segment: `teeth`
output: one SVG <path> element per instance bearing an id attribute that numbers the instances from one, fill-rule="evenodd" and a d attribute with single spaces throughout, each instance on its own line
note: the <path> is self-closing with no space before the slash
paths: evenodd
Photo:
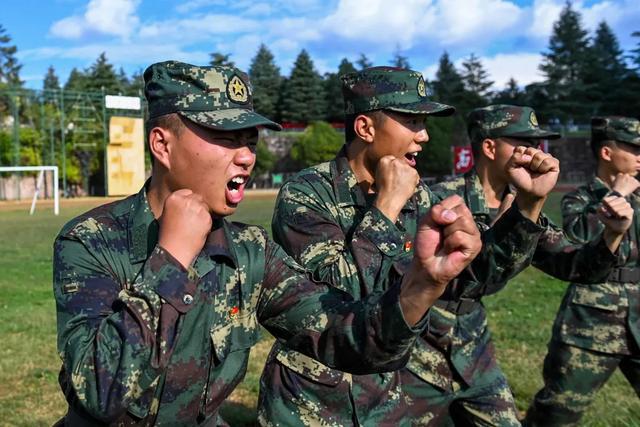
<path id="1" fill-rule="evenodd" d="M 236 189 L 232 188 L 228 191 L 230 191 L 230 193 L 236 193 L 239 191 Z"/>
<path id="2" fill-rule="evenodd" d="M 232 182 L 239 184 L 243 184 L 245 180 L 244 179 L 243 177 L 237 176 L 232 179 Z"/>
<path id="3" fill-rule="evenodd" d="M 419 152 L 412 152 L 414 153 L 410 153 L 413 157 L 417 157 L 418 153 Z"/>

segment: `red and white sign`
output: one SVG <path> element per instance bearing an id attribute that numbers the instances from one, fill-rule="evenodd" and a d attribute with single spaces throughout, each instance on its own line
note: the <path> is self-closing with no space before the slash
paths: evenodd
<path id="1" fill-rule="evenodd" d="M 460 174 L 468 172 L 473 166 L 473 160 L 472 151 L 470 146 L 452 146 L 453 154 L 453 162 L 454 174 Z"/>

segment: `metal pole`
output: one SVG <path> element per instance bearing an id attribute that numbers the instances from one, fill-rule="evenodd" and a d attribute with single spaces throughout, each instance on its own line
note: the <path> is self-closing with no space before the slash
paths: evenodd
<path id="1" fill-rule="evenodd" d="M 67 194 L 66 171 L 66 158 L 65 135 L 65 128 L 64 123 L 65 119 L 64 106 L 64 91 L 62 88 L 60 91 L 60 117 L 61 139 L 61 144 L 62 166 L 63 192 L 63 194 L 66 198 Z"/>
<path id="2" fill-rule="evenodd" d="M 103 162 L 104 188 L 105 196 L 109 195 L 108 190 L 108 169 L 107 171 L 108 163 L 107 151 L 108 141 L 108 128 L 106 110 L 106 100 L 104 87 L 102 87 L 102 98 L 101 102 L 103 111 Z"/>

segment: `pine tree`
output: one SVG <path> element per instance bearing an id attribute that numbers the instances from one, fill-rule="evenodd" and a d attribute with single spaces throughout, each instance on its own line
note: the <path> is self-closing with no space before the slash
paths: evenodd
<path id="1" fill-rule="evenodd" d="M 491 95 L 490 90 L 494 82 L 489 80 L 488 72 L 485 70 L 479 58 L 472 53 L 462 64 L 463 69 L 462 76 L 464 87 L 472 98 L 472 102 L 479 107 L 486 105 L 489 97 Z"/>
<path id="2" fill-rule="evenodd" d="M 462 103 L 466 103 L 466 96 L 463 79 L 451 61 L 447 52 L 444 52 L 440 59 L 435 81 L 432 84 L 435 94 L 436 99 L 441 102 L 451 104 L 457 107 Z"/>
<path id="3" fill-rule="evenodd" d="M 280 86 L 282 78 L 278 67 L 276 66 L 273 55 L 265 45 L 261 44 L 256 55 L 252 61 L 249 70 L 249 74 L 253 89 L 253 100 L 254 108 L 258 113 L 262 114 L 271 119 L 277 119 L 277 109 Z"/>
<path id="4" fill-rule="evenodd" d="M 389 61 L 392 66 L 400 68 L 409 69 L 411 68 L 408 59 L 408 57 L 402 55 L 402 52 L 399 45 L 397 45 L 393 55 L 393 58 Z"/>
<path id="5" fill-rule="evenodd" d="M 222 54 L 218 52 L 214 52 L 210 54 L 211 59 L 209 63 L 213 66 L 226 66 L 233 67 L 235 66 L 234 62 L 230 60 L 230 58 L 231 54 Z"/>
<path id="6" fill-rule="evenodd" d="M 121 92 L 119 79 L 114 69 L 113 65 L 109 63 L 104 52 L 99 56 L 94 64 L 86 71 L 87 77 L 85 84 L 85 91 L 98 92 L 103 91 L 108 94 L 116 94 Z"/>
<path id="7" fill-rule="evenodd" d="M 84 91 L 86 88 L 86 82 L 88 78 L 85 74 L 74 67 L 71 71 L 67 80 L 64 86 L 64 91 Z"/>
<path id="8" fill-rule="evenodd" d="M 342 83 L 340 77 L 345 74 L 355 72 L 356 69 L 352 63 L 345 58 L 344 57 L 339 65 L 337 73 L 326 73 L 325 76 L 324 82 L 326 101 L 326 119 L 331 122 L 342 122 L 344 118 L 344 103 L 342 93 Z"/>
<path id="9" fill-rule="evenodd" d="M 45 76 L 43 83 L 43 90 L 60 90 L 60 84 L 58 76 L 56 75 L 54 67 L 50 65 Z"/>
<path id="10" fill-rule="evenodd" d="M 144 96 L 144 85 L 143 70 L 139 69 L 138 71 L 134 72 L 129 80 L 128 86 L 125 90 L 125 94 L 129 96 L 135 96 L 140 97 Z"/>
<path id="11" fill-rule="evenodd" d="M 564 120 L 573 119 L 587 119 L 589 114 L 585 99 L 586 92 L 583 80 L 583 71 L 587 57 L 588 41 L 587 31 L 582 27 L 580 14 L 572 8 L 572 4 L 568 1 L 554 25 L 547 52 L 543 54 L 543 61 L 539 68 L 546 78 L 545 82 L 551 103 L 540 108 L 550 115 Z"/>
<path id="12" fill-rule="evenodd" d="M 282 120 L 290 122 L 303 122 L 307 123 L 313 121 L 320 120 L 324 117 L 325 111 L 325 101 L 322 77 L 315 71 L 313 63 L 308 53 L 303 49 L 298 56 L 295 62 L 290 77 L 287 81 L 283 89 L 282 98 Z"/>
<path id="13" fill-rule="evenodd" d="M 364 53 L 360 53 L 358 60 L 356 60 L 356 66 L 357 64 L 360 70 L 367 68 L 372 67 L 372 63 Z"/>
<path id="14" fill-rule="evenodd" d="M 516 80 L 512 76 L 503 90 L 495 93 L 491 102 L 493 104 L 502 104 L 519 105 L 521 106 L 526 105 L 526 100 L 525 93 L 519 87 Z"/>
<path id="15" fill-rule="evenodd" d="M 587 50 L 587 56 L 583 70 L 583 77 L 586 93 L 586 97 L 591 108 L 591 115 L 603 115 L 622 114 L 626 106 L 620 104 L 619 99 L 625 96 L 628 90 L 622 83 L 627 76 L 628 71 L 624 62 L 623 53 L 619 46 L 619 42 L 609 26 L 603 21 L 598 26 L 595 37 Z"/>
<path id="16" fill-rule="evenodd" d="M 6 32 L 5 28 L 0 23 L 0 88 L 2 85 L 11 86 L 21 86 L 23 82 L 20 80 L 19 73 L 22 66 L 18 62 L 16 57 L 17 47 L 14 45 L 10 45 L 12 39 Z"/>
<path id="17" fill-rule="evenodd" d="M 631 58 L 633 64 L 634 64 L 636 71 L 640 72 L 640 35 L 640 31 L 636 31 L 632 33 L 632 37 L 637 37 L 639 40 L 638 40 L 636 48 L 632 49 L 631 52 L 633 55 Z"/>

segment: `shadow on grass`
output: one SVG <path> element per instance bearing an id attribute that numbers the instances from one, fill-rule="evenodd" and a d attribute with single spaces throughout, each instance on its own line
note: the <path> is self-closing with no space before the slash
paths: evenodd
<path id="1" fill-rule="evenodd" d="M 257 416 L 256 409 L 240 403 L 234 402 L 226 402 L 221 406 L 220 413 L 222 417 L 230 426 L 237 427 L 252 427 L 257 426 Z"/>

